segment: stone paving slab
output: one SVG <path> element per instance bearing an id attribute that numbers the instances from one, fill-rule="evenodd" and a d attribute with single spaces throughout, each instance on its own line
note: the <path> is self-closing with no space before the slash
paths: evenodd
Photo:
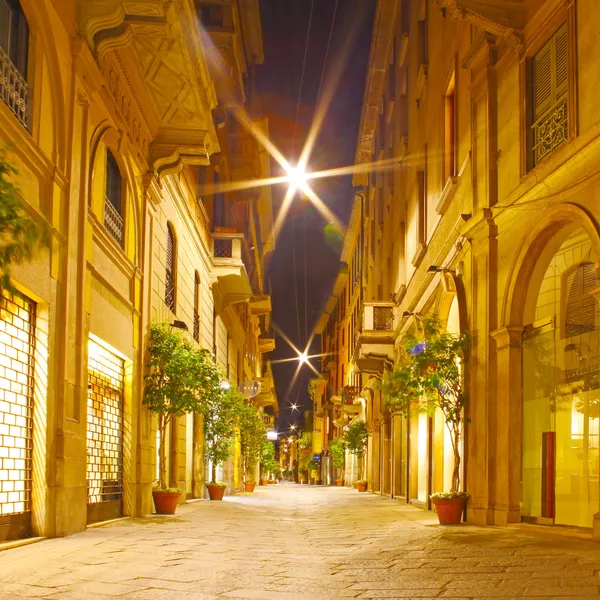
<path id="1" fill-rule="evenodd" d="M 509 528 L 441 527 L 433 514 L 391 500 L 345 488 L 308 487 L 286 484 L 257 488 L 255 493 L 229 497 L 222 503 L 202 501 L 188 503 L 174 516 L 123 520 L 67 538 L 49 540 L 0 552 L 0 600 L 114 600 L 118 598 L 138 600 L 301 600 L 443 598 L 470 600 L 532 598 L 539 600 L 600 597 L 600 544 L 536 529 Z"/>

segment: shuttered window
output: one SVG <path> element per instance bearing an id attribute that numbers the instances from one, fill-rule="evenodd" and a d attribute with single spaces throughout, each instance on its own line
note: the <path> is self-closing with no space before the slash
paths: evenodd
<path id="1" fill-rule="evenodd" d="M 557 148 L 560 144 L 568 139 L 568 30 L 565 22 L 532 59 L 532 126 L 532 156 L 533 166 L 537 165 Z"/>
<path id="2" fill-rule="evenodd" d="M 165 266 L 166 270 L 165 277 L 165 302 L 168 308 L 175 314 L 175 274 L 176 252 L 176 243 L 174 233 L 171 224 L 168 224 L 167 229 L 166 252 L 166 257 Z"/>
<path id="3" fill-rule="evenodd" d="M 596 286 L 596 266 L 592 263 L 584 263 L 569 274 L 566 280 L 565 334 L 567 338 L 594 331 L 596 324 L 596 300 L 590 293 Z"/>
<path id="4" fill-rule="evenodd" d="M 200 277 L 197 271 L 195 272 L 194 289 L 194 312 L 193 331 L 193 335 L 196 342 L 200 342 L 200 283 Z"/>

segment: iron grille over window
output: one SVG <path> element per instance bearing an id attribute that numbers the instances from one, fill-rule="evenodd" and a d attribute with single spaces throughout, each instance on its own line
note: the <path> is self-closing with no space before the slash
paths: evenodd
<path id="1" fill-rule="evenodd" d="M 107 150 L 106 171 L 105 202 L 104 223 L 106 229 L 113 239 L 121 246 L 123 246 L 124 234 L 124 222 L 122 214 L 122 178 L 116 160 L 111 152 Z"/>
<path id="2" fill-rule="evenodd" d="M 123 400 L 124 378 L 124 361 L 91 339 L 89 343 L 88 380 L 87 440 L 87 471 L 88 503 L 93 504 L 105 502 L 118 501 L 122 500 L 123 470 Z"/>
<path id="3" fill-rule="evenodd" d="M 389 331 L 393 330 L 394 315 L 393 314 L 393 308 L 389 307 L 381 306 L 373 306 L 373 314 L 374 330 L 379 331 Z"/>
<path id="4" fill-rule="evenodd" d="M 165 302 L 168 308 L 174 313 L 175 311 L 175 240 L 172 227 L 169 223 L 167 227 L 166 267 L 165 280 Z"/>
<path id="5" fill-rule="evenodd" d="M 596 300 L 590 293 L 596 286 L 595 264 L 591 263 L 582 264 L 568 276 L 566 281 L 567 291 L 566 311 L 565 320 L 565 337 L 571 337 L 584 334 L 595 330 L 596 326 Z"/>
<path id="6" fill-rule="evenodd" d="M 568 121 L 568 35 L 567 26 L 565 23 L 540 50 L 532 59 L 532 101 L 531 150 L 533 166 L 537 165 L 549 155 L 561 144 L 568 139 L 569 132 Z"/>
<path id="7" fill-rule="evenodd" d="M 233 254 L 233 239 L 224 239 L 218 238 L 214 240 L 214 256 L 218 258 L 232 258 Z"/>
<path id="8" fill-rule="evenodd" d="M 27 70 L 27 59 L 29 39 L 29 33 L 27 21 L 17 0 L 0 0 L 0 93 L 3 100 L 26 128 L 28 127 L 28 108 L 29 92 L 26 80 Z"/>
<path id="9" fill-rule="evenodd" d="M 193 331 L 193 336 L 197 343 L 200 341 L 200 286 L 201 285 L 199 273 L 195 271 L 194 292 L 194 308 Z"/>
<path id="10" fill-rule="evenodd" d="M 35 311 L 35 305 L 23 296 L 4 291 L 0 303 L 0 516 L 31 512 L 33 390 Z"/>

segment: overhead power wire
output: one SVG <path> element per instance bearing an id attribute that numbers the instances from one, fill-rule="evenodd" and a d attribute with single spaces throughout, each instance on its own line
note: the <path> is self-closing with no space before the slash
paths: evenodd
<path id="1" fill-rule="evenodd" d="M 328 58 L 331 43 L 333 34 L 336 17 L 338 8 L 339 0 L 336 0 L 333 13 L 332 20 L 329 33 L 323 65 L 319 86 L 317 95 L 316 106 L 318 107 L 319 102 L 321 94 Z"/>
<path id="2" fill-rule="evenodd" d="M 292 155 L 294 154 L 295 150 L 296 133 L 299 115 L 305 73 L 308 50 L 309 42 L 314 6 L 314 0 L 311 0 L 311 4 L 305 47 L 300 82 L 294 125 L 292 141 Z"/>

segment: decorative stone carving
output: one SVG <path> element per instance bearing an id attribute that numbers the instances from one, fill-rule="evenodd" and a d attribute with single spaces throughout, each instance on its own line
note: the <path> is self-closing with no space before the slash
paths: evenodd
<path id="1" fill-rule="evenodd" d="M 512 50 L 519 54 L 523 51 L 523 45 L 520 35 L 516 30 L 518 27 L 512 23 L 523 8 L 513 2 L 509 3 L 495 1 L 491 4 L 481 0 L 433 0 L 440 6 L 446 9 L 448 15 L 456 19 L 465 19 L 484 30 L 497 36 Z"/>

